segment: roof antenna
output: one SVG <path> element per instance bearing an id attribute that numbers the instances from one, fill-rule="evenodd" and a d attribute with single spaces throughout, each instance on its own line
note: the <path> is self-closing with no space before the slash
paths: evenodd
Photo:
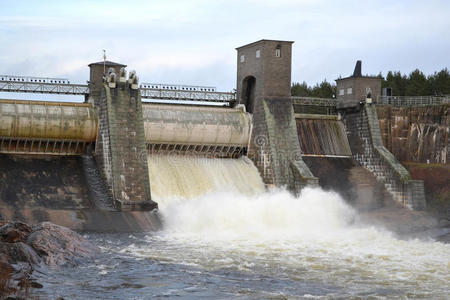
<path id="1" fill-rule="evenodd" d="M 103 75 L 106 75 L 106 50 L 103 49 L 103 57 L 104 71 Z"/>

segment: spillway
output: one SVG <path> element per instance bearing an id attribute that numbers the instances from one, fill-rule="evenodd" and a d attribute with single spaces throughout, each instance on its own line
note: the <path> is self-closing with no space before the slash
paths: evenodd
<path id="1" fill-rule="evenodd" d="M 231 191 L 240 194 L 252 195 L 263 192 L 265 187 L 257 169 L 253 164 L 251 160 L 246 157 L 242 157 L 238 159 L 232 159 L 220 158 L 216 159 L 194 156 L 196 157 L 176 155 L 148 155 L 149 174 L 152 194 L 153 199 L 163 206 L 169 201 L 178 200 L 184 200 L 220 191 Z"/>

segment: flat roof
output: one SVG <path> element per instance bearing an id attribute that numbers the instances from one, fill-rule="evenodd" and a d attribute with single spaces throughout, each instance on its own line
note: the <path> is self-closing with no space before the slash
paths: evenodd
<path id="1" fill-rule="evenodd" d="M 98 62 L 92 63 L 88 65 L 89 67 L 93 65 L 103 65 L 105 64 L 107 66 L 117 66 L 126 67 L 127 65 L 122 64 L 109 61 L 102 61 Z"/>
<path id="2" fill-rule="evenodd" d="M 250 43 L 236 48 L 234 49 L 238 50 L 245 47 L 252 46 L 255 44 L 261 43 L 264 42 L 275 42 L 290 43 L 290 44 L 294 43 L 294 41 L 290 41 L 276 40 L 264 39 L 262 39 L 255 42 Z"/>
<path id="3" fill-rule="evenodd" d="M 335 81 L 345 80 L 350 79 L 365 78 L 368 79 L 366 78 L 373 79 L 380 79 L 380 80 L 382 79 L 376 76 L 350 76 L 348 77 L 335 79 Z"/>

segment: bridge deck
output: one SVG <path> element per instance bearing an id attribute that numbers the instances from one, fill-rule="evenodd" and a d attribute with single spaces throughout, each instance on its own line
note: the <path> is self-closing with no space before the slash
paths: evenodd
<path id="1" fill-rule="evenodd" d="M 180 100 L 185 101 L 215 102 L 220 103 L 231 103 L 236 101 L 236 97 L 235 93 L 229 92 L 218 92 L 215 87 L 203 86 L 194 86 L 144 83 L 140 85 L 141 95 L 143 99 L 165 100 L 174 101 Z M 32 77 L 22 76 L 0 75 L 0 92 L 29 93 L 59 94 L 62 95 L 89 95 L 89 88 L 87 84 L 72 84 L 68 79 L 56 78 Z"/>

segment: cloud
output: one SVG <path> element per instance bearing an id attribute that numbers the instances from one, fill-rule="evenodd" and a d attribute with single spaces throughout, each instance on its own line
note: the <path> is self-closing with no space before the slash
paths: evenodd
<path id="1" fill-rule="evenodd" d="M 107 49 L 108 59 L 122 62 L 137 70 L 146 81 L 183 82 L 215 85 L 227 91 L 235 86 L 236 53 L 234 48 L 263 38 L 293 40 L 293 80 L 313 84 L 326 78 L 330 81 L 339 76 L 351 73 L 355 59 L 364 59 L 363 72 L 372 73 L 393 69 L 406 71 L 419 67 L 432 72 L 448 66 L 450 20 L 447 15 L 450 10 L 450 1 L 382 1 L 270 0 L 227 0 L 209 1 L 205 0 L 141 1 L 60 1 L 44 0 L 39 2 L 31 1 L 11 1 L 3 3 L 0 19 L 0 42 L 2 49 L 0 60 L 0 73 L 32 75 L 60 76 L 84 82 L 88 75 L 87 63 L 101 60 L 102 49 Z"/>

